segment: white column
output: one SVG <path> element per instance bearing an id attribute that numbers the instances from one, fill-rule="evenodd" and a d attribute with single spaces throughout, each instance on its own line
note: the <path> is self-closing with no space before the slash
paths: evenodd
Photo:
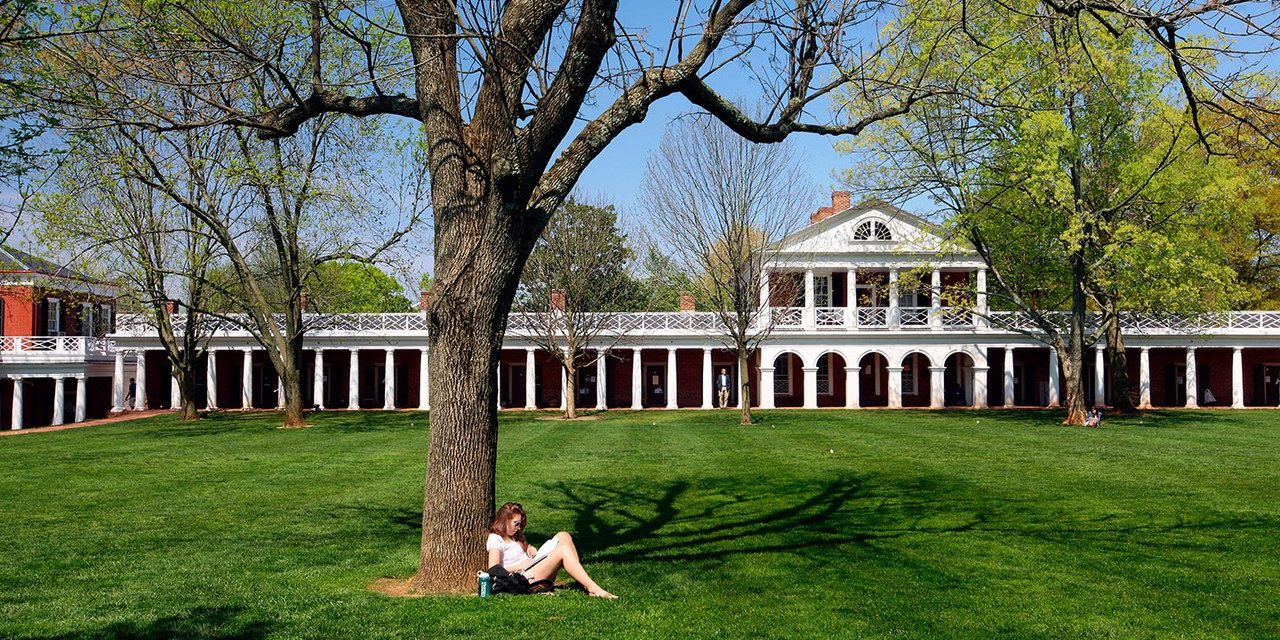
<path id="1" fill-rule="evenodd" d="M 631 408 L 634 410 L 642 409 L 643 388 L 642 349 L 637 348 L 632 350 L 632 403 Z"/>
<path id="2" fill-rule="evenodd" d="M 207 348 L 206 357 L 206 408 L 210 410 L 217 409 L 217 378 L 216 351 Z"/>
<path id="3" fill-rule="evenodd" d="M 676 397 L 677 393 L 678 384 L 676 368 L 676 348 L 668 348 L 666 384 L 666 409 L 676 409 L 678 406 Z"/>
<path id="4" fill-rule="evenodd" d="M 528 347 L 526 350 L 526 361 L 525 392 L 526 398 L 525 409 L 532 410 L 537 409 L 536 394 L 536 370 L 535 347 Z"/>
<path id="5" fill-rule="evenodd" d="M 846 299 L 847 317 L 846 328 L 851 329 L 856 328 L 857 324 L 857 269 L 851 268 L 847 270 L 846 287 Z"/>
<path id="6" fill-rule="evenodd" d="M 761 409 L 774 409 L 774 373 L 775 371 L 773 367 L 760 367 L 760 387 L 759 392 Z"/>
<path id="7" fill-rule="evenodd" d="M 1095 369 L 1094 392 L 1094 407 L 1102 407 L 1106 405 L 1105 390 L 1105 345 L 1095 344 Z"/>
<path id="8" fill-rule="evenodd" d="M 313 351 L 314 355 L 313 364 L 313 405 L 324 410 L 324 349 L 317 348 Z"/>
<path id="9" fill-rule="evenodd" d="M 596 393 L 597 397 L 596 410 L 607 410 L 607 391 L 608 389 L 606 380 L 607 368 L 607 354 L 603 353 L 597 353 L 598 358 L 596 362 L 597 376 L 596 374 L 597 388 Z"/>
<path id="10" fill-rule="evenodd" d="M 1014 407 L 1015 384 L 1014 375 L 1014 355 L 1012 346 L 1006 345 L 1004 352 L 1003 383 L 1003 406 L 1008 407 Z"/>
<path id="11" fill-rule="evenodd" d="M 111 413 L 119 413 L 124 410 L 125 388 L 126 383 L 124 379 L 124 350 L 117 350 L 115 354 L 113 377 L 113 401 Z"/>
<path id="12" fill-rule="evenodd" d="M 1185 406 L 1189 408 L 1194 408 L 1198 406 L 1198 390 L 1195 351 L 1196 347 L 1186 347 L 1186 378 L 1185 382 L 1186 388 L 1186 402 Z"/>
<path id="13" fill-rule="evenodd" d="M 1060 397 L 1059 378 L 1059 357 L 1056 348 L 1050 347 L 1048 360 L 1049 364 L 1048 381 L 1048 407 L 1059 407 L 1061 403 Z"/>
<path id="14" fill-rule="evenodd" d="M 771 319 L 770 285 L 769 281 L 770 277 L 770 268 L 762 268 L 760 286 L 760 306 L 761 312 L 758 319 L 758 326 L 763 329 L 768 327 Z"/>
<path id="15" fill-rule="evenodd" d="M 13 383 L 13 393 L 11 409 L 11 430 L 19 430 L 23 428 L 23 416 L 24 410 L 23 403 L 24 399 L 23 378 L 20 376 L 11 376 Z M 117 363 L 122 362 L 120 352 L 117 352 Z"/>
<path id="16" fill-rule="evenodd" d="M 987 289 L 987 273 L 985 269 L 978 269 L 976 277 L 976 316 L 973 322 L 975 326 L 984 327 L 990 325 L 986 316 L 988 312 Z"/>
<path id="17" fill-rule="evenodd" d="M 858 366 L 845 366 L 846 379 L 845 382 L 846 408 L 855 409 L 860 407 L 860 372 L 861 368 Z"/>
<path id="18" fill-rule="evenodd" d="M 144 410 L 148 408 L 148 400 L 146 390 L 147 373 L 146 362 L 146 350 L 138 350 L 135 371 L 135 376 L 137 387 L 134 410 Z"/>
<path id="19" fill-rule="evenodd" d="M 425 411 L 429 410 L 430 405 L 429 400 L 430 391 L 429 382 L 429 348 L 420 348 L 419 396 L 419 410 Z M 532 371 L 527 372 L 528 380 L 532 380 Z"/>
<path id="20" fill-rule="evenodd" d="M 1234 347 L 1232 354 L 1232 408 L 1244 408 L 1243 367 L 1242 347 Z"/>
<path id="21" fill-rule="evenodd" d="M 988 405 L 988 382 L 989 366 L 977 366 L 976 363 L 973 369 L 973 400 L 972 407 L 976 409 L 985 409 Z"/>
<path id="22" fill-rule="evenodd" d="M 502 409 L 502 404 L 501 399 L 503 387 L 502 382 L 503 377 L 502 372 L 501 349 L 499 351 L 499 357 L 495 371 L 495 381 L 496 385 L 495 402 L 495 407 L 498 411 Z"/>
<path id="23" fill-rule="evenodd" d="M 712 348 L 703 348 L 702 376 L 703 396 L 702 409 L 713 409 L 713 396 L 715 392 L 713 381 L 714 374 L 712 364 Z"/>
<path id="24" fill-rule="evenodd" d="M 929 367 L 930 377 L 930 408 L 935 409 L 940 409 L 945 407 L 945 366 L 938 367 L 932 366 Z"/>
<path id="25" fill-rule="evenodd" d="M 902 380 L 903 366 L 887 366 L 888 378 L 888 408 L 902 408 Z"/>
<path id="26" fill-rule="evenodd" d="M 394 349 L 385 349 L 384 352 L 384 410 L 394 410 L 395 386 L 394 355 Z"/>
<path id="27" fill-rule="evenodd" d="M 58 426 L 64 424 L 65 420 L 65 378 L 61 376 L 56 376 L 54 380 L 53 411 L 52 426 Z"/>
<path id="28" fill-rule="evenodd" d="M 941 309 L 941 274 L 940 269 L 932 269 L 931 285 L 930 325 L 934 328 L 941 328 L 942 324 Z"/>
<path id="29" fill-rule="evenodd" d="M 562 363 L 559 368 L 560 374 L 560 408 L 563 410 L 567 405 L 568 382 L 567 377 L 567 373 Z"/>
<path id="30" fill-rule="evenodd" d="M 805 329 L 812 329 L 816 328 L 815 294 L 814 271 L 811 269 L 806 269 L 804 275 L 804 298 L 805 305 L 803 311 L 803 321 Z"/>
<path id="31" fill-rule="evenodd" d="M 354 348 L 349 350 L 348 401 L 348 410 L 359 410 L 359 350 Z"/>
<path id="32" fill-rule="evenodd" d="M 744 395 L 742 392 L 741 385 L 743 381 L 749 380 L 749 370 L 744 370 L 744 368 L 740 362 L 735 366 L 737 374 L 738 393 L 737 408 L 741 410 L 744 404 Z M 746 366 L 749 369 L 749 365 Z"/>
<path id="33" fill-rule="evenodd" d="M 276 408 L 281 410 L 285 408 L 285 391 L 283 381 L 281 376 L 277 373 L 277 403 Z"/>
<path id="34" fill-rule="evenodd" d="M 241 394 L 242 410 L 248 410 L 252 409 L 252 370 L 253 362 L 252 355 L 253 353 L 251 348 L 242 348 L 243 360 L 241 382 Z"/>
<path id="35" fill-rule="evenodd" d="M 817 377 L 818 367 L 802 367 L 804 388 L 803 403 L 803 408 L 810 409 L 815 409 L 818 407 L 817 400 Z"/>
<path id="36" fill-rule="evenodd" d="M 85 421 L 87 412 L 87 396 L 86 387 L 87 379 L 84 374 L 78 374 L 76 378 L 75 415 L 74 416 L 75 422 L 81 422 Z"/>
<path id="37" fill-rule="evenodd" d="M 888 325 L 892 327 L 899 326 L 900 322 L 899 297 L 898 287 L 899 273 L 899 269 L 895 267 L 890 269 L 889 276 L 889 298 Z"/>
<path id="38" fill-rule="evenodd" d="M 1146 409 L 1151 408 L 1151 386 L 1150 363 L 1150 349 L 1143 346 L 1140 350 L 1139 393 L 1139 408 Z"/>
<path id="39" fill-rule="evenodd" d="M 176 410 L 181 408 L 181 388 L 176 373 L 171 375 L 170 380 L 170 402 L 172 410 Z"/>

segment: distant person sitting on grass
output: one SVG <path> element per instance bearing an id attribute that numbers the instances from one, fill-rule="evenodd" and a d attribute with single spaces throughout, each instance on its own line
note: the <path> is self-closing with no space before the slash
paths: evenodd
<path id="1" fill-rule="evenodd" d="M 1088 410 L 1086 415 L 1085 426 L 1095 428 L 1099 426 L 1102 421 L 1102 415 L 1099 409 L 1095 407 Z"/>
<path id="2" fill-rule="evenodd" d="M 570 576 L 583 586 L 591 596 L 613 599 L 618 597 L 606 591 L 593 581 L 581 564 L 577 549 L 569 533 L 561 531 L 535 550 L 525 539 L 524 532 L 527 521 L 523 507 L 518 503 L 510 502 L 501 506 L 494 516 L 486 543 L 488 555 L 488 566 L 501 564 L 504 569 L 513 573 L 522 573 L 531 583 L 549 579 L 553 580 L 562 566 Z"/>

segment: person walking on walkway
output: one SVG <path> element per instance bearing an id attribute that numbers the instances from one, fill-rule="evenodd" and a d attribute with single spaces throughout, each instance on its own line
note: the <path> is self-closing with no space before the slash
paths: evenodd
<path id="1" fill-rule="evenodd" d="M 718 396 L 719 406 L 722 409 L 726 408 L 729 401 L 731 381 L 726 369 L 722 367 L 719 372 L 716 379 L 716 384 Z"/>

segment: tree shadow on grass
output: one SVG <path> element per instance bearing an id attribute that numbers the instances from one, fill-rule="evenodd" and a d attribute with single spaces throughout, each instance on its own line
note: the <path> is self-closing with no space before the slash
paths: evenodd
<path id="1" fill-rule="evenodd" d="M 83 629 L 55 635 L 39 636 L 18 636 L 24 640 L 220 640 L 256 640 L 268 637 L 271 633 L 273 625 L 267 621 L 247 616 L 243 607 L 225 607 L 197 607 L 184 612 L 147 621 L 127 621 L 115 622 L 99 627 Z"/>
<path id="2" fill-rule="evenodd" d="M 1132 545 L 1128 551 L 1161 556 L 1160 549 L 1201 548 L 1206 542 L 1185 534 L 1207 532 L 1216 538 L 1251 530 L 1259 535 L 1280 530 L 1280 519 L 1269 515 L 1221 513 L 1188 514 L 1184 513 L 1081 513 L 1054 500 L 991 496 L 949 478 L 926 476 L 902 480 L 861 476 L 843 476 L 818 484 L 764 488 L 733 480 L 692 489 L 687 482 L 679 481 L 657 486 L 558 482 L 544 486 L 547 504 L 573 511 L 573 534 L 585 557 L 606 562 L 718 561 L 764 553 L 789 553 L 824 562 L 854 547 L 871 554 L 891 553 L 890 546 L 878 543 L 906 536 L 934 536 L 958 534 L 1018 536 L 1052 544 L 1109 551 L 1120 545 Z"/>

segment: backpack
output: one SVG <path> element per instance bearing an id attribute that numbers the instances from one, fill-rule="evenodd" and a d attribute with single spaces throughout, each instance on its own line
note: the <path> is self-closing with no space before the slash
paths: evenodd
<path id="1" fill-rule="evenodd" d="M 509 572 L 498 563 L 486 570 L 492 578 L 492 585 L 491 589 L 493 594 L 527 595 L 532 594 L 554 592 L 554 579 L 547 579 L 531 582 L 523 574 Z"/>

